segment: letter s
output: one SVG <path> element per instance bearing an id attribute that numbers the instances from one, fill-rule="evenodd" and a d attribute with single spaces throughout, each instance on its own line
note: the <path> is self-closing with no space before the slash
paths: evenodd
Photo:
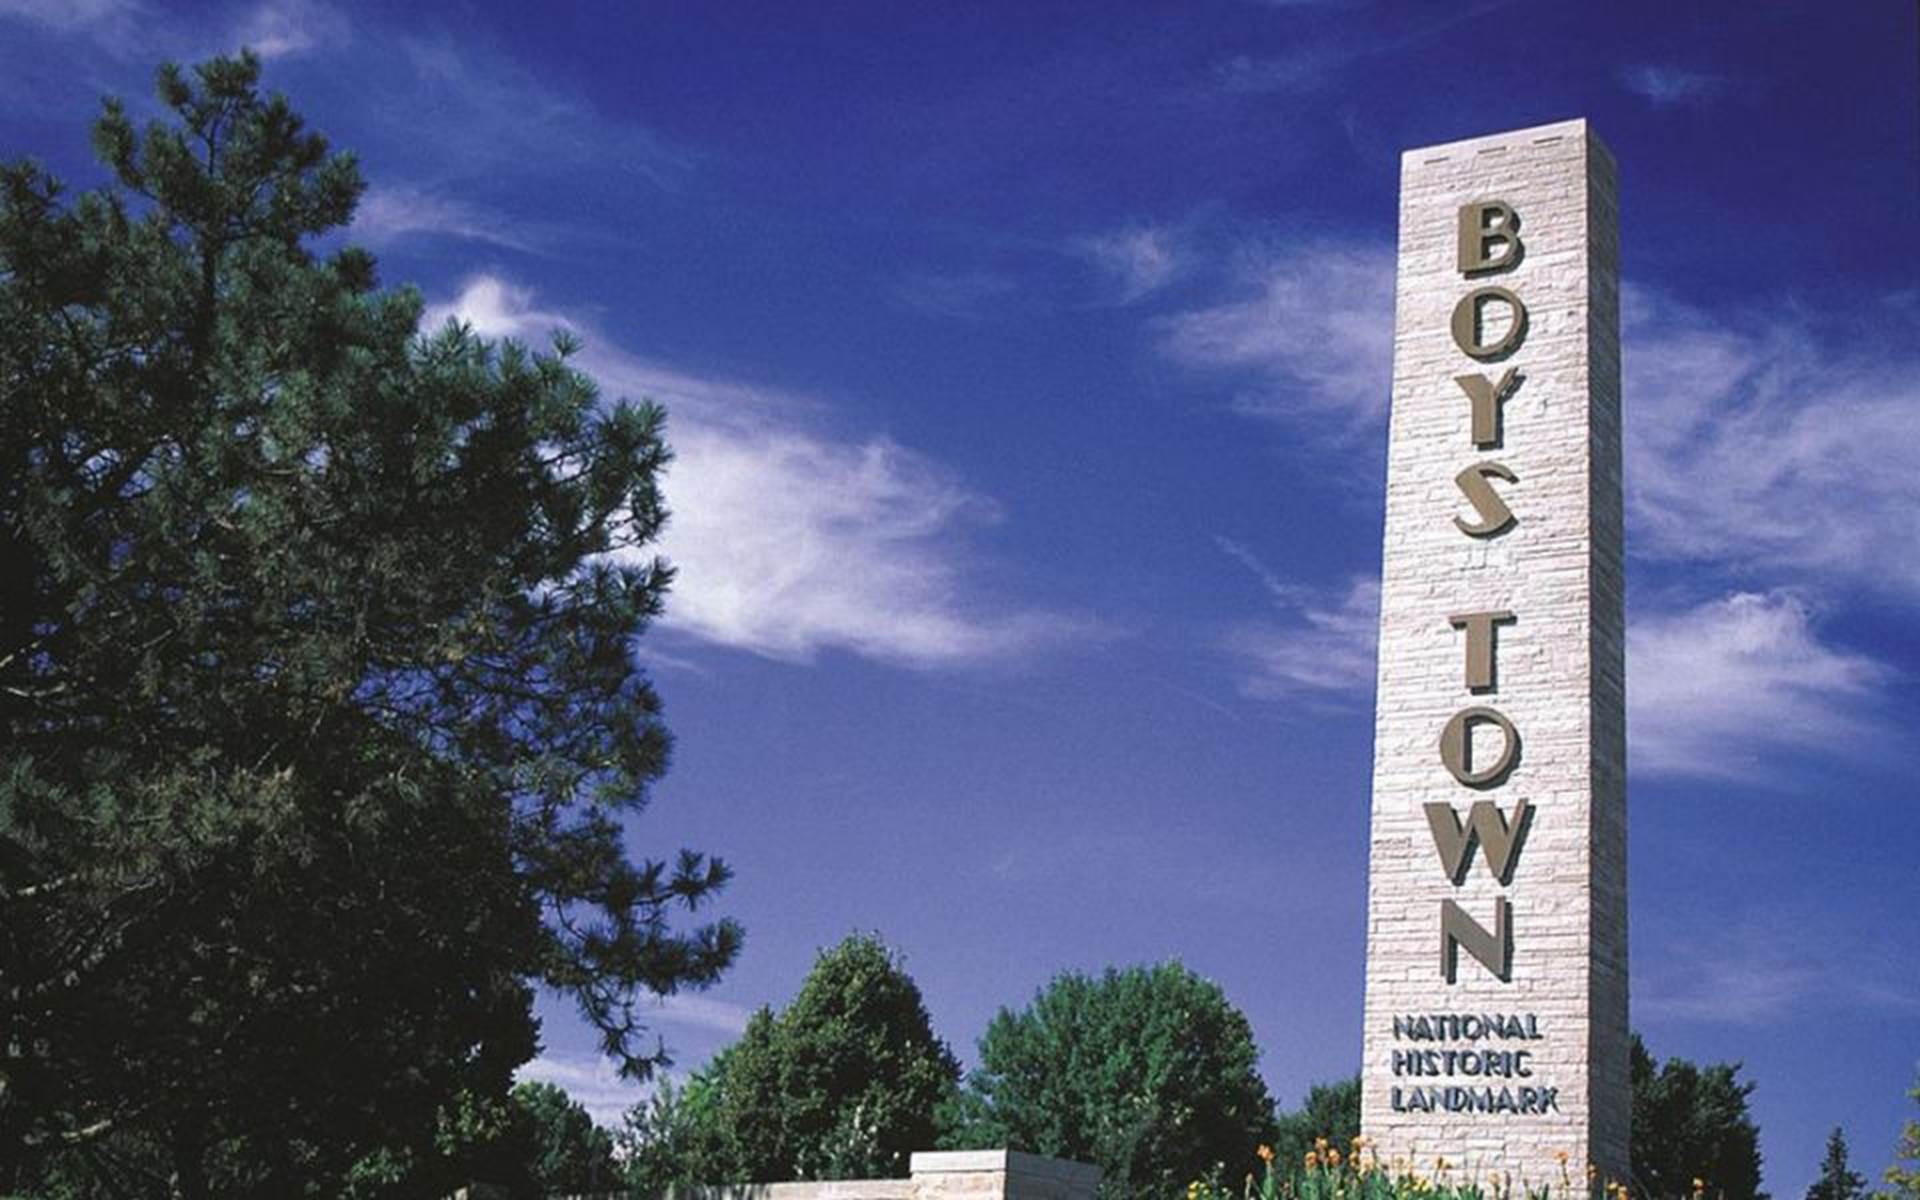
<path id="1" fill-rule="evenodd" d="M 1512 511 L 1487 481 L 1492 477 L 1511 483 L 1518 482 L 1515 474 L 1502 463 L 1486 460 L 1465 469 L 1456 476 L 1457 483 L 1480 517 L 1477 522 L 1469 522 L 1456 515 L 1453 520 L 1462 531 L 1472 537 L 1487 538 L 1501 533 L 1516 521 Z"/>

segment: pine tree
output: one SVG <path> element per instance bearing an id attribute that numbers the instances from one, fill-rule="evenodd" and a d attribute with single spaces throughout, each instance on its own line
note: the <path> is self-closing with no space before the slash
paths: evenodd
<path id="1" fill-rule="evenodd" d="M 462 1113 L 501 1105 L 514 1066 L 533 1054 L 532 984 L 568 991 L 631 1073 L 650 1069 L 635 1004 L 646 995 L 709 982 L 733 959 L 740 934 L 728 921 L 676 931 L 668 912 L 704 902 L 728 877 L 722 864 L 685 851 L 671 863 L 627 859 L 621 815 L 639 810 L 668 756 L 658 697 L 631 659 L 632 640 L 659 611 L 671 571 L 643 553 L 662 523 L 663 414 L 650 404 L 602 403 L 563 339 L 544 354 L 452 327 L 421 337 L 416 292 L 378 289 L 372 258 L 351 246 L 317 258 L 310 240 L 348 221 L 363 186 L 352 156 L 333 153 L 280 96 L 259 93 L 260 62 L 249 55 L 158 75 L 168 117 L 141 130 L 110 100 L 92 135 L 114 183 L 73 199 L 30 162 L 0 168 L 0 948 L 0 1190 L 37 1181 L 77 1194 L 278 1196 L 413 1191 Z"/>
<path id="2" fill-rule="evenodd" d="M 1842 1128 L 1836 1127 L 1830 1135 L 1819 1178 L 1808 1190 L 1805 1200 L 1859 1200 L 1866 1195 L 1865 1179 L 1850 1169 L 1847 1145 Z"/>

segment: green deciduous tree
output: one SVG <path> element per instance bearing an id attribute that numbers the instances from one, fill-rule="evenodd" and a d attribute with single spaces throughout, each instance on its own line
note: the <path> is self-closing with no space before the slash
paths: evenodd
<path id="1" fill-rule="evenodd" d="M 1000 1011 L 979 1043 L 980 1062 L 950 1114 L 944 1143 L 955 1148 L 1007 1147 L 1097 1164 L 1103 1172 L 1102 1195 L 1109 1200 L 1161 1200 L 1179 1194 L 1187 1182 L 1222 1171 L 1235 1178 L 1255 1165 L 1255 1148 L 1272 1134 L 1271 1098 L 1257 1071 L 1258 1056 L 1248 1023 L 1217 985 L 1173 963 L 1108 971 L 1096 978 L 1074 973 L 1060 975 L 1022 1012 Z"/>
<path id="2" fill-rule="evenodd" d="M 587 1193 L 613 1189 L 619 1179 L 612 1134 L 595 1125 L 586 1109 L 555 1084 L 528 1082 L 517 1085 L 510 1094 L 519 1136 L 525 1147 L 525 1166 L 534 1192 L 541 1195 Z"/>
<path id="3" fill-rule="evenodd" d="M 1875 1194 L 1888 1200 L 1920 1200 L 1920 1119 L 1909 1119 L 1903 1126 L 1900 1140 L 1895 1151 L 1895 1160 L 1887 1169 L 1884 1176 L 1887 1188 Z M 1920 1083 L 1907 1094 L 1912 1099 L 1920 1104 Z"/>
<path id="4" fill-rule="evenodd" d="M 1830 1134 L 1819 1177 L 1806 1194 L 1806 1200 L 1860 1200 L 1866 1193 L 1865 1179 L 1850 1168 L 1848 1149 L 1843 1130 L 1837 1126 Z"/>
<path id="5" fill-rule="evenodd" d="M 352 158 L 330 151 L 281 98 L 258 92 L 259 62 L 247 56 L 159 74 L 167 118 L 141 130 L 111 101 L 93 134 L 114 183 L 71 201 L 31 163 L 0 168 L 0 908 L 0 1174 L 122 1194 L 329 1195 L 406 1187 L 450 1144 L 448 1126 L 504 1100 L 511 1069 L 532 1053 L 531 984 L 569 991 L 631 1072 L 652 1065 L 635 1016 L 639 997 L 712 980 L 734 956 L 739 932 L 727 921 L 676 930 L 669 910 L 705 901 L 727 878 L 722 865 L 688 853 L 669 863 L 629 860 L 621 825 L 667 762 L 658 697 L 631 660 L 632 640 L 659 611 L 671 572 L 641 553 L 661 525 L 662 412 L 648 404 L 604 404 L 566 356 L 489 343 L 458 327 L 419 337 L 416 293 L 378 290 L 371 258 L 351 247 L 317 258 L 308 241 L 349 220 L 362 186 Z"/>
<path id="6" fill-rule="evenodd" d="M 1276 1119 L 1273 1146 L 1277 1161 L 1288 1170 L 1300 1170 L 1306 1154 L 1321 1137 L 1344 1155 L 1351 1153 L 1353 1140 L 1360 1134 L 1361 1082 L 1357 1075 L 1334 1083 L 1312 1085 L 1300 1109 L 1281 1113 Z"/>
<path id="7" fill-rule="evenodd" d="M 1740 1064 L 1715 1064 L 1703 1068 L 1684 1059 L 1671 1058 L 1658 1068 L 1637 1034 L 1631 1048 L 1632 1090 L 1632 1155 L 1636 1186 L 1657 1198 L 1692 1196 L 1695 1178 L 1703 1182 L 1706 1193 L 1717 1200 L 1763 1200 L 1758 1132 L 1746 1103 L 1755 1084 L 1738 1080 Z"/>
<path id="8" fill-rule="evenodd" d="M 652 1192 L 675 1183 L 905 1177 L 911 1152 L 934 1146 L 936 1114 L 957 1083 L 958 1065 L 947 1047 L 934 1036 L 920 991 L 892 952 L 875 937 L 855 935 L 819 956 L 794 1001 L 778 1014 L 764 1008 L 752 1017 L 743 1035 L 679 1091 L 668 1090 L 634 1113 L 630 1133 L 632 1176 L 637 1189 Z"/>

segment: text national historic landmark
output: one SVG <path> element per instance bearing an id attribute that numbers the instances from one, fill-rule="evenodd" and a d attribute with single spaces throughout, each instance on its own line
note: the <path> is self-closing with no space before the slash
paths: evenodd
<path id="1" fill-rule="evenodd" d="M 1500 1178 L 1585 1190 L 1589 1163 L 1605 1178 L 1628 1179 L 1630 1099 L 1627 958 L 1623 568 L 1616 171 L 1611 156 L 1581 120 L 1408 151 L 1403 159 L 1373 787 L 1362 1123 L 1381 1160 L 1432 1174 L 1443 1157 L 1457 1175 Z"/>

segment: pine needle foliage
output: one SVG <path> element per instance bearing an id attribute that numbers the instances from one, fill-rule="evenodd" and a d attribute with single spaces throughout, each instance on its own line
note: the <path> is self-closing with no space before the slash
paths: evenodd
<path id="1" fill-rule="evenodd" d="M 512 1068 L 533 1054 L 532 986 L 569 993 L 631 1075 L 661 1061 L 636 1015 L 641 998 L 712 981 L 736 955 L 740 931 L 724 919 L 677 929 L 670 912 L 698 907 L 728 880 L 725 865 L 695 853 L 632 861 L 621 820 L 641 808 L 669 755 L 658 695 L 632 660 L 633 639 L 659 614 L 673 572 L 645 550 L 663 524 L 664 413 L 650 403 L 604 402 L 561 336 L 547 352 L 481 338 L 456 324 L 422 335 L 417 293 L 379 287 L 372 257 L 351 245 L 320 255 L 313 244 L 350 220 L 363 185 L 357 167 L 260 83 L 251 54 L 158 73 L 164 117 L 141 128 L 112 100 L 92 131 L 112 183 L 73 198 L 32 162 L 0 168 L 0 1049 L 0 1186 L 59 1176 L 78 1194 L 333 1195 L 398 1186 L 433 1160 L 463 1102 L 502 1100 Z"/>

